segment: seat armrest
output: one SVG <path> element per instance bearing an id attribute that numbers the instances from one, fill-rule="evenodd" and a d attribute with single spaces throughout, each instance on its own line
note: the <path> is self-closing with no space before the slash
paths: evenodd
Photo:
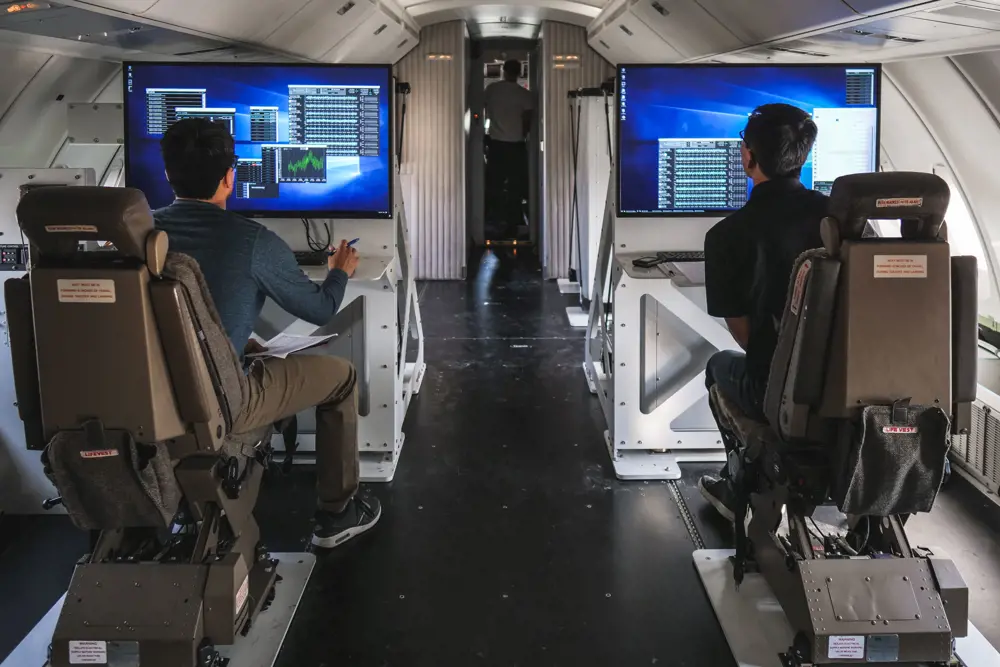
<path id="1" fill-rule="evenodd" d="M 37 358 L 33 319 L 30 281 L 26 277 L 7 280 L 4 285 L 6 307 L 9 332 L 12 367 L 18 411 L 24 425 L 27 449 L 38 451 L 43 450 L 47 443 L 44 433 L 42 417 Z"/>
<path id="2" fill-rule="evenodd" d="M 164 349 L 164 353 L 182 419 L 189 424 L 206 424 L 219 412 L 218 403 L 192 321 L 181 285 L 173 281 L 163 280 L 150 284 L 150 297 Z"/>
<path id="3" fill-rule="evenodd" d="M 957 434 L 968 433 L 971 428 L 971 404 L 976 400 L 978 385 L 977 371 L 978 349 L 978 270 L 976 258 L 971 256 L 960 256 L 951 258 L 952 310 L 952 366 L 953 388 L 952 431 Z"/>

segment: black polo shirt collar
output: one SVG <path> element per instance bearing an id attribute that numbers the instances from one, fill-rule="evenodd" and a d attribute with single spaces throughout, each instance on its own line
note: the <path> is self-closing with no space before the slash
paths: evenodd
<path id="1" fill-rule="evenodd" d="M 790 192 L 801 190 L 805 187 L 797 177 L 792 177 L 788 178 L 777 178 L 766 181 L 754 186 L 751 192 L 749 201 L 753 202 L 764 201 L 779 196 L 785 195 Z"/>

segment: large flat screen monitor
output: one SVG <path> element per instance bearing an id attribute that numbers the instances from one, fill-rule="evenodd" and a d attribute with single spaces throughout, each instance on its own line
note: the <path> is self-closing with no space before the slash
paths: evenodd
<path id="1" fill-rule="evenodd" d="M 223 124 L 234 135 L 237 159 L 235 188 L 228 207 L 245 215 L 267 217 L 388 218 L 392 216 L 391 66 L 378 65 L 195 64 L 125 62 L 124 69 L 126 183 L 143 191 L 153 209 L 169 204 L 174 196 L 165 177 L 159 142 L 169 125 L 183 118 L 205 118 Z"/>
<path id="2" fill-rule="evenodd" d="M 747 202 L 752 185 L 741 165 L 740 136 L 754 107 L 770 103 L 792 104 L 811 114 L 819 129 L 818 139 L 800 177 L 805 186 L 828 193 L 835 178 L 845 174 L 876 171 L 878 163 L 881 66 L 877 65 L 822 65 L 619 65 L 618 70 L 618 125 L 617 214 L 624 217 L 693 216 L 719 216 L 740 208 Z"/>

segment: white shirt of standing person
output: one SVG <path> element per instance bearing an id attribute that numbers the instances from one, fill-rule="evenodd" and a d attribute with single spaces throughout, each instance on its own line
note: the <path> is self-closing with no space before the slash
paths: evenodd
<path id="1" fill-rule="evenodd" d="M 504 80 L 489 85 L 485 92 L 485 104 L 486 114 L 489 121 L 489 136 L 491 140 L 505 142 L 520 142 L 525 141 L 524 112 L 535 110 L 534 95 L 516 82 Z"/>

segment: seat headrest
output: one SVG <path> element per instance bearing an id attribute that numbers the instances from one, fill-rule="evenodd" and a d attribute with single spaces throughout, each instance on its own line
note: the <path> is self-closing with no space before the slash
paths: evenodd
<path id="1" fill-rule="evenodd" d="M 902 235 L 904 239 L 937 239 L 950 199 L 950 191 L 946 182 L 935 174 L 915 172 L 884 172 L 842 176 L 834 181 L 830 197 L 829 217 L 835 219 L 841 240 L 858 240 L 862 238 L 868 219 L 898 220 L 902 220 Z"/>
<path id="2" fill-rule="evenodd" d="M 87 186 L 34 188 L 22 197 L 17 208 L 18 225 L 43 258 L 65 258 L 77 253 L 79 241 L 108 241 L 114 244 L 118 255 L 146 262 L 147 256 L 147 238 L 154 229 L 154 221 L 146 198 L 140 190 L 132 188 L 111 188 Z"/>

